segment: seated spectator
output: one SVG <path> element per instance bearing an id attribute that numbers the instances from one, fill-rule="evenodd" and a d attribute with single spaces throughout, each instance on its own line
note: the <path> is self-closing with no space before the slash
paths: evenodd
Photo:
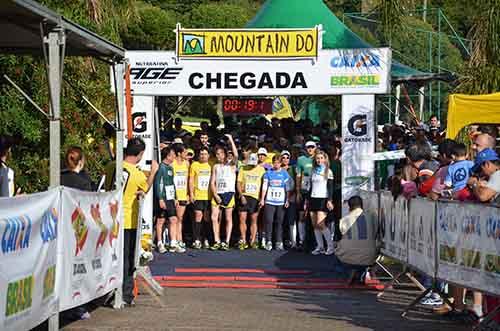
<path id="1" fill-rule="evenodd" d="M 376 241 L 377 229 L 377 224 L 368 221 L 365 216 L 363 210 L 363 204 L 362 199 L 358 196 L 353 196 L 348 201 L 349 213 L 339 221 L 339 227 L 342 237 L 337 243 L 335 249 L 335 256 L 343 263 L 352 266 L 354 270 L 363 272 L 367 267 L 375 263 L 378 253 Z"/>
<path id="2" fill-rule="evenodd" d="M 452 154 L 453 162 L 448 168 L 444 183 L 447 189 L 450 189 L 454 198 L 461 201 L 469 200 L 471 196 L 470 192 L 466 186 L 470 176 L 470 169 L 473 167 L 474 163 L 467 159 L 467 147 L 462 143 L 456 143 L 453 147 Z"/>

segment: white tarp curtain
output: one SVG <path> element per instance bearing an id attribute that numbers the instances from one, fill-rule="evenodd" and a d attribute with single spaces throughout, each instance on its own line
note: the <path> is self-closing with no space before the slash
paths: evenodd
<path id="1" fill-rule="evenodd" d="M 60 193 L 58 188 L 47 192 L 19 197 L 0 199 L 0 238 L 1 242 L 0 257 L 0 330 L 28 330 L 39 324 L 58 311 L 58 293 L 55 289 L 56 272 L 60 272 L 57 262 L 57 226 L 60 221 L 59 212 Z"/>

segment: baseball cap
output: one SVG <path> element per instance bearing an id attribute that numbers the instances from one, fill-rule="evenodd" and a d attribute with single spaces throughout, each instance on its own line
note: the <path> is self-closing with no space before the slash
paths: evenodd
<path id="1" fill-rule="evenodd" d="M 247 165 L 257 165 L 258 163 L 258 155 L 254 153 L 251 153 L 249 156 L 249 158 L 247 162 Z"/>
<path id="2" fill-rule="evenodd" d="M 471 170 L 476 173 L 480 168 L 482 164 L 488 161 L 494 161 L 499 160 L 499 157 L 497 153 L 492 149 L 491 148 L 487 148 L 478 153 L 475 159 L 475 163 Z"/>
<path id="3" fill-rule="evenodd" d="M 283 150 L 280 155 L 281 156 L 282 156 L 286 155 L 290 157 L 291 155 L 289 151 L 285 150 Z"/>
<path id="4" fill-rule="evenodd" d="M 261 154 L 266 155 L 268 154 L 266 149 L 262 147 L 258 149 L 257 155 L 263 155 Z"/>
<path id="5" fill-rule="evenodd" d="M 317 146 L 317 144 L 313 141 L 307 141 L 305 144 L 306 149 L 308 147 L 312 147 L 316 148 Z"/>
<path id="6" fill-rule="evenodd" d="M 188 156 L 190 153 L 193 157 L 194 155 L 195 154 L 193 149 L 189 148 L 188 147 L 187 152 Z"/>
<path id="7" fill-rule="evenodd" d="M 180 138 L 175 138 L 173 142 L 175 144 L 183 144 L 183 140 Z"/>

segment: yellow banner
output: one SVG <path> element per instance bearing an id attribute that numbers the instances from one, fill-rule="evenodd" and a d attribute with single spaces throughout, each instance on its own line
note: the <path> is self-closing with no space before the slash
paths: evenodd
<path id="1" fill-rule="evenodd" d="M 320 29 L 317 27 L 310 29 L 262 29 L 240 30 L 206 29 L 208 30 L 194 29 L 181 29 L 179 24 L 177 27 L 177 54 L 178 58 L 314 58 L 318 56 Z"/>

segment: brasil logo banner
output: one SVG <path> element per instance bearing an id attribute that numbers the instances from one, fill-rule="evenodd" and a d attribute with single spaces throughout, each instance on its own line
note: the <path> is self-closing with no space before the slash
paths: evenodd
<path id="1" fill-rule="evenodd" d="M 321 45 L 321 25 L 310 29 L 236 29 L 232 30 L 224 29 L 182 29 L 178 23 L 176 31 L 177 37 L 176 54 L 178 59 L 201 58 L 217 58 L 222 59 L 226 58 L 237 59 L 249 58 L 250 59 L 291 58 L 316 59 Z"/>

